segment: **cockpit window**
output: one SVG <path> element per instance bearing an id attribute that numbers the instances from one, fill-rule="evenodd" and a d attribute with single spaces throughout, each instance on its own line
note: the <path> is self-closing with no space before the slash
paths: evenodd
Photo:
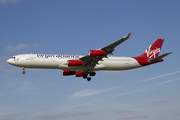
<path id="1" fill-rule="evenodd" d="M 15 59 L 17 57 L 12 57 L 12 59 Z"/>

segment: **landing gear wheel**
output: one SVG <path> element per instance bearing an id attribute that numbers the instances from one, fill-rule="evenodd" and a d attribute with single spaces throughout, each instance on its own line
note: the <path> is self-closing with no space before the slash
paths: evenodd
<path id="1" fill-rule="evenodd" d="M 88 77 L 87 80 L 90 81 L 91 79 L 91 77 Z"/>
<path id="2" fill-rule="evenodd" d="M 84 79 L 88 78 L 86 77 L 88 76 L 83 76 Z"/>
<path id="3" fill-rule="evenodd" d="M 22 73 L 25 74 L 26 72 L 25 73 L 25 69 L 26 68 L 22 67 L 22 71 L 23 69 Z"/>
<path id="4" fill-rule="evenodd" d="M 95 76 L 97 74 L 94 72 L 90 72 L 90 76 Z"/>
<path id="5" fill-rule="evenodd" d="M 87 81 L 91 81 L 91 77 L 88 77 L 88 75 L 91 76 L 95 76 L 96 74 L 96 72 L 93 72 L 90 68 L 86 73 L 86 75 Z M 85 78 L 84 75 L 83 78 Z"/>
<path id="6" fill-rule="evenodd" d="M 23 71 L 21 72 L 24 74 L 27 72 Z"/>

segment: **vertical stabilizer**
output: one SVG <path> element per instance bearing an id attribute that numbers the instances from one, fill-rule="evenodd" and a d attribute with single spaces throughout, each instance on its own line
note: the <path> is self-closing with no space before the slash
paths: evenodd
<path id="1" fill-rule="evenodd" d="M 137 57 L 141 57 L 146 58 L 146 57 L 150 59 L 154 59 L 154 58 L 158 57 L 159 54 L 163 43 L 164 41 L 164 39 L 157 39 L 154 43 L 149 46 L 144 52 L 145 53 L 143 53 L 139 56 Z"/>
<path id="2" fill-rule="evenodd" d="M 150 64 L 149 60 L 153 59 L 157 57 L 158 57 L 159 54 L 163 43 L 164 41 L 164 39 L 158 39 L 150 45 L 142 54 L 136 57 L 134 57 L 138 62 L 139 64 L 144 65 L 149 65 Z M 161 62 L 162 60 L 161 61 L 157 61 L 157 62 Z"/>

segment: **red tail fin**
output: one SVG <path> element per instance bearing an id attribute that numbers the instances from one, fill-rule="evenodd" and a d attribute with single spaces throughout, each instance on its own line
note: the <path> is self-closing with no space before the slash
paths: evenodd
<path id="1" fill-rule="evenodd" d="M 163 43 L 164 41 L 164 39 L 157 39 L 154 43 L 149 46 L 144 52 L 145 53 L 143 53 L 139 56 L 137 57 L 141 57 L 146 58 L 146 57 L 152 59 L 158 57 L 160 51 Z"/>
<path id="2" fill-rule="evenodd" d="M 158 57 L 159 54 L 163 43 L 164 41 L 164 39 L 157 39 L 154 43 L 149 46 L 142 54 L 136 57 L 133 57 L 140 63 L 138 64 L 144 65 L 148 65 L 149 64 L 148 60 L 150 59 L 154 59 L 154 58 Z"/>

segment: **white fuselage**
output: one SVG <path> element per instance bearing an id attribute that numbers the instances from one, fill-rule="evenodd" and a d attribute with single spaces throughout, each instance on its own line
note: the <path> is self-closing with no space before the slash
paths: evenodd
<path id="1" fill-rule="evenodd" d="M 31 68 L 48 69 L 58 69 L 74 71 L 86 71 L 87 69 L 88 68 L 82 65 L 78 66 L 68 66 L 67 64 L 67 60 L 77 60 L 84 56 L 74 55 L 59 55 L 41 54 L 23 54 L 21 55 L 17 55 L 7 60 L 8 63 L 15 66 L 27 68 Z M 92 69 L 93 71 L 104 70 L 125 70 L 132 69 L 140 67 L 142 67 L 134 58 L 130 57 L 110 57 L 106 58 L 103 58 L 101 62 L 100 60 L 97 65 Z"/>

